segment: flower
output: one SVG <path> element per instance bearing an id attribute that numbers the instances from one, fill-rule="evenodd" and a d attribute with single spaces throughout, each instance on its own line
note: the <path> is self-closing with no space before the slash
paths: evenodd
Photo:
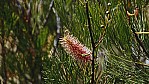
<path id="1" fill-rule="evenodd" d="M 80 43 L 80 42 L 77 38 L 72 35 L 69 34 L 68 31 L 64 32 L 68 34 L 64 35 L 64 37 L 60 38 L 60 42 L 62 46 L 65 50 L 65 51 L 71 55 L 71 56 L 77 60 L 82 60 L 80 61 L 86 62 L 91 61 L 92 57 L 91 54 L 92 54 L 91 50 L 87 48 L 87 47 Z"/>

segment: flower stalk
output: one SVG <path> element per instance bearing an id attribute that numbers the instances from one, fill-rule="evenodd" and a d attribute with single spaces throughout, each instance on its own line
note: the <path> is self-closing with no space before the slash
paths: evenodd
<path id="1" fill-rule="evenodd" d="M 94 84 L 94 66 L 95 68 L 94 63 L 95 65 L 94 60 L 95 58 L 94 53 L 96 46 L 95 48 L 95 43 L 93 37 L 93 35 L 91 27 L 91 23 L 89 13 L 88 1 L 85 0 L 86 4 L 86 13 L 87 17 L 88 27 L 90 35 L 90 37 L 92 45 L 92 73 L 91 80 L 91 84 Z"/>

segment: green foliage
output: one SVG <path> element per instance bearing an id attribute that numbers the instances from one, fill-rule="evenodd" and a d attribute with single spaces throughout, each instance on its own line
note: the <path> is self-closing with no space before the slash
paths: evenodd
<path id="1" fill-rule="evenodd" d="M 141 57 L 147 57 L 145 53 L 144 52 L 139 50 L 140 48 L 140 44 L 135 40 L 136 38 L 133 33 L 131 29 L 132 26 L 129 23 L 125 7 L 130 2 L 124 2 L 126 3 L 125 5 L 123 1 L 113 1 L 109 2 L 101 0 L 100 6 L 97 1 L 96 3 L 92 2 L 89 3 L 89 9 L 91 20 L 91 25 L 94 35 L 94 40 L 97 41 L 102 34 L 104 30 L 99 26 L 104 25 L 106 28 L 106 34 L 104 37 L 103 41 L 98 48 L 97 50 L 96 48 L 96 54 L 99 48 L 100 50 L 103 45 L 106 49 L 107 51 L 107 57 L 106 64 L 103 66 L 106 67 L 100 80 L 100 83 L 147 83 L 148 77 L 147 79 L 143 79 L 149 76 L 147 75 L 148 71 L 148 64 L 147 66 L 141 61 L 140 60 Z M 71 33 L 79 39 L 83 44 L 87 46 L 91 49 L 91 44 L 89 32 L 87 27 L 88 27 L 85 9 L 85 4 L 83 1 L 79 0 L 79 1 L 69 3 L 62 1 L 55 1 L 56 3 L 55 7 L 57 8 L 58 13 L 61 18 L 61 21 L 63 25 L 64 26 L 71 31 Z M 136 25 L 136 31 L 141 31 L 147 27 L 142 28 L 138 28 L 137 25 L 145 25 L 145 21 L 140 22 L 141 18 L 145 18 L 144 13 L 140 11 L 139 13 L 138 22 L 135 21 L 135 17 L 130 17 L 133 24 Z M 135 4 L 131 4 L 132 8 L 130 9 L 134 9 L 135 5 L 138 5 L 139 9 L 140 10 L 144 11 L 142 7 L 145 6 L 145 2 L 141 3 L 138 1 L 135 2 Z M 80 79 L 85 79 L 86 77 L 85 75 L 88 77 L 91 77 L 91 75 L 92 74 L 84 74 L 83 78 L 80 77 Z M 148 43 L 143 43 L 145 47 L 148 52 L 148 47 L 146 46 L 145 45 L 148 45 Z M 90 79 L 90 78 L 85 81 L 82 83 L 89 83 Z M 71 68 L 75 68 L 72 70 L 75 70 L 74 72 L 78 72 L 75 69 L 78 66 L 74 66 Z M 64 58 L 60 60 L 64 60 L 70 62 L 68 61 L 72 58 L 66 60 Z M 59 52 L 60 56 L 62 55 L 65 56 L 63 53 Z M 141 77 L 140 75 L 140 71 L 142 75 L 143 74 L 147 74 Z M 111 3 L 110 7 L 107 3 Z M 143 36 L 148 37 L 148 34 Z M 63 66 L 67 69 L 68 66 Z M 91 66 L 86 67 L 91 69 Z M 72 4 L 70 5 L 65 5 L 63 4 Z M 109 13 L 108 14 L 105 12 L 109 11 Z M 136 51 L 132 50 L 134 49 L 138 50 Z M 140 35 L 138 36 L 142 36 L 144 35 Z M 140 38 L 140 40 L 144 40 L 142 39 Z M 148 41 L 147 39 L 144 41 Z M 70 64 L 72 63 L 67 63 Z"/>
<path id="2" fill-rule="evenodd" d="M 42 83 L 51 84 L 87 84 L 91 83 L 91 79 L 92 69 L 91 63 L 83 63 L 79 61 L 72 58 L 59 43 L 57 47 L 55 46 L 53 47 L 58 35 L 56 31 L 57 27 L 57 20 L 56 13 L 54 12 L 54 8 L 60 18 L 61 34 L 60 38 L 64 36 L 64 32 L 67 28 L 80 42 L 91 50 L 92 48 L 88 27 L 86 9 L 86 5 L 84 0 L 54 0 L 53 6 L 51 7 L 52 0 L 30 0 L 13 0 L 11 1 L 8 0 L 0 2 L 0 50 L 0 75 L 2 78 L 4 83 L 22 83 L 24 84 L 29 83 L 38 84 Z M 91 20 L 91 26 L 94 40 L 96 45 L 100 39 L 101 41 L 95 50 L 95 64 L 95 84 L 109 84 L 113 83 L 120 84 L 129 84 L 133 83 L 140 84 L 145 84 L 149 82 L 149 64 L 146 64 L 144 60 L 149 60 L 149 39 L 149 35 L 145 34 L 141 34 L 135 35 L 133 29 L 137 32 L 142 31 L 149 31 L 148 27 L 149 27 L 146 8 L 148 4 L 148 0 L 137 0 L 133 1 L 129 0 L 110 0 L 98 0 L 90 1 L 88 0 L 89 11 L 89 15 Z M 127 11 L 133 14 L 136 5 L 139 9 L 139 13 L 138 17 L 132 16 L 127 16 Z M 104 59 L 104 64 L 98 58 L 100 51 L 104 51 L 106 55 Z M 139 43 L 139 40 L 142 44 Z"/>

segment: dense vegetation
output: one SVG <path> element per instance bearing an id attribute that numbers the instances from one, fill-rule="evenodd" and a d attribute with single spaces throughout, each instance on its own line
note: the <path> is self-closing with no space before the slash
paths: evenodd
<path id="1" fill-rule="evenodd" d="M 149 81 L 149 39 L 149 35 L 139 32 L 145 32 L 149 31 L 149 0 L 83 0 L 1 0 L 0 3 L 0 77 L 1 83 L 8 84 L 6 83 L 17 84 L 38 84 L 42 83 L 49 84 L 87 84 L 91 83 L 100 84 L 143 84 L 147 84 Z"/>

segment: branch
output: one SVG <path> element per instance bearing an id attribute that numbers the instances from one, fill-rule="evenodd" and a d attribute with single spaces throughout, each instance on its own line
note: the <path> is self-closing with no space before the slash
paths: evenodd
<path id="1" fill-rule="evenodd" d="M 87 14 L 88 27 L 90 35 L 92 46 L 92 50 L 93 48 L 92 53 L 92 73 L 91 84 L 94 84 L 94 60 L 95 56 L 94 58 L 95 45 L 93 37 L 93 35 L 91 27 L 91 23 L 90 19 L 89 14 L 88 1 L 85 0 L 86 4 L 86 16 Z"/>
<path id="2" fill-rule="evenodd" d="M 99 47 L 98 46 L 102 41 L 105 35 L 106 31 L 106 27 L 105 26 L 102 34 L 101 36 L 100 36 L 98 41 L 96 45 L 95 46 L 95 47 Z"/>
<path id="3" fill-rule="evenodd" d="M 55 13 L 57 26 L 56 36 L 54 40 L 54 48 L 53 53 L 54 55 L 58 44 L 58 43 L 60 36 L 60 27 L 61 29 L 60 22 L 60 18 L 57 13 L 57 12 L 54 7 L 52 8 L 54 13 Z"/>
<path id="4" fill-rule="evenodd" d="M 139 38 L 135 31 L 135 30 L 132 26 L 131 29 L 132 30 L 135 37 L 137 41 L 142 48 L 143 50 L 149 59 L 149 54 L 145 48 L 142 42 Z"/>

